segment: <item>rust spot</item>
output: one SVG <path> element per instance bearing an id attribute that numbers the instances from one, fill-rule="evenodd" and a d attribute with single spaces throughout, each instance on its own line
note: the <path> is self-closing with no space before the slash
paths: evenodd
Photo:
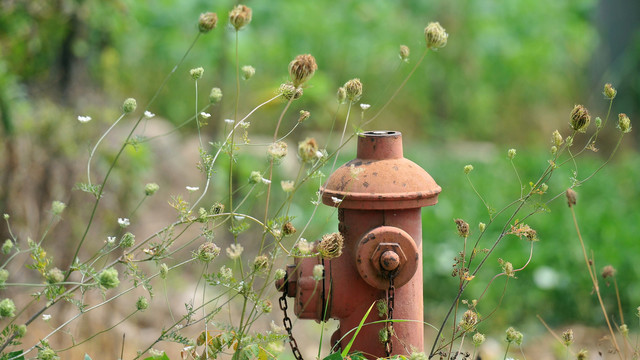
<path id="1" fill-rule="evenodd" d="M 372 176 L 373 175 L 374 176 L 378 176 L 378 172 L 373 172 Z"/>
<path id="2" fill-rule="evenodd" d="M 404 183 L 403 182 L 402 187 L 406 187 L 406 185 L 408 184 Z"/>
<path id="3" fill-rule="evenodd" d="M 399 167 L 396 165 L 394 165 L 393 168 L 395 171 L 399 171 Z"/>
<path id="4" fill-rule="evenodd" d="M 396 184 L 396 180 L 395 180 L 391 183 Z"/>
<path id="5" fill-rule="evenodd" d="M 369 185 L 369 183 L 365 181 L 363 184 L 363 185 L 366 189 Z"/>

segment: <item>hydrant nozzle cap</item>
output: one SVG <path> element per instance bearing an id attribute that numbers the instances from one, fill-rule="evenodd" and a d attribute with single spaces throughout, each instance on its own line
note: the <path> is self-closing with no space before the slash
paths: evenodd
<path id="1" fill-rule="evenodd" d="M 401 133 L 396 131 L 370 131 L 358 134 L 357 158 L 346 163 L 335 171 L 320 190 L 322 194 L 323 203 L 327 205 L 352 209 L 400 209 L 417 208 L 436 204 L 441 188 L 427 172 L 415 163 L 403 157 Z"/>

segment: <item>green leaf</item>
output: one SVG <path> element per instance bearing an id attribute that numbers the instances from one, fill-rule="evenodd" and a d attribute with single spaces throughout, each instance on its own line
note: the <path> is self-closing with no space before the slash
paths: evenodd
<path id="1" fill-rule="evenodd" d="M 2 359 L 22 360 L 24 360 L 23 351 L 21 350 L 17 351 L 16 351 L 9 353 L 7 357 L 4 357 L 3 355 Z"/>
<path id="2" fill-rule="evenodd" d="M 354 334 L 350 341 L 347 345 L 343 350 L 341 354 L 343 358 L 348 354 L 359 332 L 363 326 L 365 322 L 366 319 L 373 308 L 375 306 L 376 302 L 374 301 L 368 310 L 363 317 Z"/>
<path id="3" fill-rule="evenodd" d="M 333 353 L 322 359 L 325 360 L 342 360 L 343 358 L 343 356 L 339 353 Z"/>

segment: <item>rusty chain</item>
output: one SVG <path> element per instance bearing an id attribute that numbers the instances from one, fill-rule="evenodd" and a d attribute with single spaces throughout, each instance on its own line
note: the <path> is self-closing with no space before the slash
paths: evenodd
<path id="1" fill-rule="evenodd" d="M 393 349 L 392 343 L 393 325 L 393 317 L 395 290 L 393 279 L 394 275 L 393 273 L 389 273 L 389 287 L 387 293 L 387 316 L 386 329 L 387 335 L 385 343 L 385 349 L 386 357 L 390 357 Z"/>
<path id="2" fill-rule="evenodd" d="M 286 331 L 287 331 L 290 342 L 290 346 L 293 354 L 296 360 L 303 360 L 303 358 L 298 347 L 297 342 L 293 336 L 292 331 L 292 324 L 291 320 L 288 316 L 286 311 L 288 307 L 286 296 L 287 296 L 287 291 L 285 290 L 282 295 L 279 299 L 279 305 L 284 314 L 283 323 Z M 287 290 L 288 283 L 288 279 L 286 274 L 283 288 Z"/>

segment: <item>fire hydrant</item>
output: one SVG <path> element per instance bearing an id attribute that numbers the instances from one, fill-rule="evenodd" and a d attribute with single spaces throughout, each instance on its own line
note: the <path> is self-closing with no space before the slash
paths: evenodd
<path id="1" fill-rule="evenodd" d="M 344 238 L 344 248 L 341 256 L 331 259 L 315 258 L 297 258 L 294 265 L 288 265 L 286 279 L 275 284 L 285 296 L 295 297 L 294 313 L 300 318 L 325 321 L 331 318 L 340 320 L 340 325 L 332 337 L 332 344 L 344 349 L 355 332 L 347 333 L 358 326 L 372 304 L 377 302 L 381 305 L 370 312 L 350 351 L 358 351 L 371 358 L 402 354 L 407 355 L 414 351 L 423 351 L 423 292 L 421 208 L 436 204 L 441 189 L 427 172 L 411 161 L 403 157 L 402 138 L 400 131 L 369 131 L 358 135 L 357 158 L 348 162 L 334 172 L 320 190 L 324 204 L 338 207 L 339 231 Z M 315 280 L 312 273 L 316 264 L 324 264 L 323 280 Z M 390 318 L 410 321 L 387 322 Z"/>

